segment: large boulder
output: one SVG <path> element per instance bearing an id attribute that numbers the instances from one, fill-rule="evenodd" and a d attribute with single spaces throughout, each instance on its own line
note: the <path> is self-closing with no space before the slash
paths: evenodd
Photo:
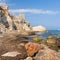
<path id="1" fill-rule="evenodd" d="M 41 47 L 40 44 L 30 42 L 26 44 L 25 47 L 26 47 L 28 56 L 32 56 L 39 51 Z"/>
<path id="2" fill-rule="evenodd" d="M 41 32 L 45 32 L 46 30 L 46 28 L 42 26 L 34 26 L 36 27 L 32 27 L 33 32 L 34 31 Z"/>
<path id="3" fill-rule="evenodd" d="M 39 51 L 34 58 L 34 60 L 60 60 L 60 58 L 57 52 L 48 48 L 45 46 L 44 45 L 44 49 L 39 50 Z"/>
<path id="4" fill-rule="evenodd" d="M 56 51 L 49 49 L 48 46 L 42 44 L 32 43 L 34 42 L 30 42 L 25 45 L 25 46 L 27 50 L 27 53 L 29 57 L 26 58 L 26 60 L 30 60 L 28 59 L 35 60 L 60 60 L 60 53 Z"/>

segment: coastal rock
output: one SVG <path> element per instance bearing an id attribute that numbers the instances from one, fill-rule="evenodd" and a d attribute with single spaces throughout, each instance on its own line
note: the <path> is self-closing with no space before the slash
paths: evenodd
<path id="1" fill-rule="evenodd" d="M 2 33 L 6 32 L 6 29 L 4 25 L 0 22 L 0 33 Z"/>
<path id="2" fill-rule="evenodd" d="M 32 29 L 33 31 L 44 32 L 46 31 L 46 28 L 42 26 L 34 26 L 36 27 L 32 27 Z"/>
<path id="3" fill-rule="evenodd" d="M 57 44 L 57 40 L 53 38 L 52 39 L 48 39 L 47 42 L 48 45 L 56 45 Z"/>
<path id="4" fill-rule="evenodd" d="M 6 6 L 0 6 L 0 20 L 2 21 L 2 25 L 3 23 L 7 29 L 8 26 L 11 31 L 12 28 L 12 21 L 10 17 L 10 15 L 8 11 L 8 7 Z"/>
<path id="5" fill-rule="evenodd" d="M 33 60 L 32 57 L 26 57 L 28 58 L 24 59 L 25 60 Z"/>
<path id="6" fill-rule="evenodd" d="M 31 31 L 24 31 L 20 34 L 26 36 L 30 36 L 35 35 L 35 32 L 30 30 Z"/>
<path id="7" fill-rule="evenodd" d="M 44 49 L 39 50 L 39 51 L 34 58 L 34 60 L 60 60 L 60 58 L 57 53 L 56 51 L 50 49 L 45 46 L 44 45 Z"/>
<path id="8" fill-rule="evenodd" d="M 14 57 L 20 54 L 22 54 L 17 52 L 18 51 L 14 51 L 12 52 L 8 52 L 0 56 L 10 57 Z"/>
<path id="9" fill-rule="evenodd" d="M 57 38 L 57 46 L 59 46 L 60 48 L 60 38 Z"/>
<path id="10" fill-rule="evenodd" d="M 28 56 L 32 56 L 36 53 L 38 52 L 41 47 L 40 44 L 30 42 L 26 44 L 25 47 L 26 47 Z"/>
<path id="11" fill-rule="evenodd" d="M 25 59 L 27 56 L 27 52 L 25 46 L 26 43 L 28 43 L 28 41 L 25 37 L 15 34 L 17 35 L 13 34 L 8 34 L 10 35 L 6 34 L 4 36 L 0 38 L 0 56 L 1 60 L 5 60 L 3 59 L 7 60 L 11 59 L 10 60 L 16 59 L 15 60 L 21 59 Z M 16 52 L 14 51 L 18 52 L 18 55 L 14 56 L 16 57 L 7 56 L 3 56 L 6 55 L 6 53 L 11 52 Z M 20 53 L 21 54 L 19 54 L 19 53 Z"/>
<path id="12" fill-rule="evenodd" d="M 31 29 L 30 24 L 24 20 L 26 20 L 26 19 L 24 14 L 21 14 L 17 16 L 14 16 L 9 13 L 8 6 L 0 6 L 0 25 L 3 24 L 3 26 L 2 25 L 0 31 L 2 28 L 2 32 L 4 30 L 9 31 L 7 30 L 12 31 L 16 30 L 21 33 L 24 31 L 30 31 Z M 6 27 L 3 28 L 4 25 Z"/>
<path id="13" fill-rule="evenodd" d="M 41 50 L 37 53 L 35 58 L 33 59 L 38 60 L 57 60 L 55 54 L 55 52 L 49 49 L 45 49 L 47 50 Z"/>
<path id="14" fill-rule="evenodd" d="M 31 39 L 33 40 L 33 41 L 38 43 L 42 42 L 43 39 L 39 37 L 35 37 Z"/>
<path id="15" fill-rule="evenodd" d="M 60 46 L 60 38 L 54 38 L 49 36 L 49 38 L 47 40 L 47 44 L 49 45 L 53 45 Z"/>

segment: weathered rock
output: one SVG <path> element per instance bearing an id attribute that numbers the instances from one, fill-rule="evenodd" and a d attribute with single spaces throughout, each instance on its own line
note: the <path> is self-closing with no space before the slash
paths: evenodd
<path id="1" fill-rule="evenodd" d="M 57 46 L 59 46 L 60 48 L 60 38 L 55 39 L 57 40 Z"/>
<path id="2" fill-rule="evenodd" d="M 23 60 L 33 60 L 33 58 L 31 57 L 27 57 L 27 58 Z"/>
<path id="3" fill-rule="evenodd" d="M 20 34 L 26 36 L 30 36 L 35 35 L 35 32 L 31 31 L 24 31 Z"/>
<path id="4" fill-rule="evenodd" d="M 13 23 L 14 23 L 18 31 L 19 32 L 24 33 L 22 32 L 31 30 L 31 28 L 28 22 L 25 21 L 25 15 L 23 14 L 18 15 L 20 16 L 13 16 L 12 20 L 13 18 Z"/>
<path id="5" fill-rule="evenodd" d="M 60 38 L 55 38 L 51 37 L 53 38 L 48 38 L 47 40 L 47 44 L 52 46 L 55 45 L 59 47 L 60 47 Z"/>
<path id="6" fill-rule="evenodd" d="M 32 29 L 32 28 L 28 22 L 27 21 L 25 22 L 24 23 L 23 29 L 27 31 L 31 31 Z"/>
<path id="7" fill-rule="evenodd" d="M 16 51 L 12 51 L 14 52 L 8 52 L 0 56 L 2 56 L 5 57 L 3 56 L 8 57 L 14 57 L 20 54 L 22 54 Z"/>
<path id="8" fill-rule="evenodd" d="M 8 7 L 7 6 L 0 6 L 0 20 L 1 21 L 0 24 L 3 24 L 5 27 L 4 29 L 3 26 L 1 25 L 2 27 L 1 28 L 3 28 L 2 30 L 9 30 L 9 31 L 17 30 L 18 32 L 22 33 L 23 31 L 28 31 L 28 30 L 31 30 L 30 24 L 28 22 L 25 21 L 26 19 L 25 19 L 25 15 L 24 14 L 20 14 L 19 16 L 14 16 L 12 15 L 8 12 Z M 7 28 L 5 29 L 5 28 Z"/>
<path id="9" fill-rule="evenodd" d="M 3 60 L 3 59 L 9 60 L 9 59 L 13 59 L 14 58 L 14 59 L 25 59 L 27 57 L 27 51 L 26 51 L 25 45 L 29 41 L 22 36 L 19 35 L 11 34 L 8 35 L 8 34 L 5 35 L 3 37 L 0 38 L 0 56 L 1 58 Z M 8 52 L 18 51 L 17 52 L 22 53 L 16 56 L 16 57 L 13 57 L 13 58 L 12 57 L 5 57 L 3 56 L 1 57 L 1 55 L 2 55 Z M 17 57 L 18 56 L 18 57 Z"/>
<path id="10" fill-rule="evenodd" d="M 60 56 L 59 58 L 58 55 L 56 51 L 50 49 L 45 46 L 44 45 L 44 49 L 39 50 L 39 51 L 34 58 L 34 60 L 60 60 Z"/>
<path id="11" fill-rule="evenodd" d="M 26 47 L 28 56 L 32 56 L 36 53 L 38 52 L 41 47 L 40 44 L 30 42 L 26 44 L 25 47 Z"/>
<path id="12" fill-rule="evenodd" d="M 57 44 L 57 40 L 53 38 L 52 39 L 48 39 L 47 42 L 48 45 L 56 45 Z"/>
<path id="13" fill-rule="evenodd" d="M 6 32 L 6 29 L 4 25 L 0 22 L 0 33 L 2 33 Z"/>
<path id="14" fill-rule="evenodd" d="M 8 11 L 8 7 L 6 6 L 0 6 L 0 18 L 2 22 L 5 26 L 6 28 L 8 24 L 10 30 L 12 30 L 12 21 L 10 17 L 10 15 Z"/>
<path id="15" fill-rule="evenodd" d="M 33 32 L 34 31 L 45 32 L 47 31 L 45 27 L 41 26 L 34 26 L 36 27 L 32 27 Z"/>
<path id="16" fill-rule="evenodd" d="M 36 37 L 32 38 L 33 41 L 38 43 L 41 42 L 42 42 L 42 38 L 38 37 Z"/>

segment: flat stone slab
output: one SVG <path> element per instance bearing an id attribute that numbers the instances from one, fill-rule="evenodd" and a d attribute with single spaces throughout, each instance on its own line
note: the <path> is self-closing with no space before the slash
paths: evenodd
<path id="1" fill-rule="evenodd" d="M 0 56 L 7 57 L 15 57 L 20 54 L 22 54 L 16 51 L 12 51 L 14 52 L 8 52 Z"/>

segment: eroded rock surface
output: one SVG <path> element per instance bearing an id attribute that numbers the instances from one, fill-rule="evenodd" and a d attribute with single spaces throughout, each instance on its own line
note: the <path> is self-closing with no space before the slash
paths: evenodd
<path id="1" fill-rule="evenodd" d="M 2 37 L 0 37 L 0 59 L 3 60 L 5 59 L 5 60 L 9 60 L 10 59 L 10 60 L 13 60 L 14 59 L 14 60 L 23 59 L 27 57 L 27 52 L 25 47 L 25 45 L 28 41 L 25 37 L 18 34 L 10 34 L 8 35 L 8 34 L 4 35 Z M 7 56 L 8 55 L 7 53 L 9 52 L 15 52 L 15 51 L 18 52 L 18 54 L 16 53 L 15 54 L 17 54 L 15 57 Z M 4 56 L 5 54 L 6 56 Z M 7 54 L 7 55 L 6 55 Z"/>
<path id="2" fill-rule="evenodd" d="M 32 57 L 33 60 L 60 60 L 60 53 L 50 49 L 46 46 L 42 44 L 30 43 L 32 42 L 28 43 L 27 42 L 26 47 L 28 55 L 28 56 Z"/>
<path id="3" fill-rule="evenodd" d="M 0 27 L 1 25 L 0 30 L 1 32 L 6 32 L 7 30 L 11 31 L 18 30 L 18 32 L 23 33 L 21 32 L 31 30 L 30 24 L 24 20 L 26 20 L 26 19 L 24 14 L 20 14 L 19 16 L 14 16 L 10 14 L 7 6 L 0 6 Z M 5 30 L 6 31 L 4 31 L 4 30 Z"/>

